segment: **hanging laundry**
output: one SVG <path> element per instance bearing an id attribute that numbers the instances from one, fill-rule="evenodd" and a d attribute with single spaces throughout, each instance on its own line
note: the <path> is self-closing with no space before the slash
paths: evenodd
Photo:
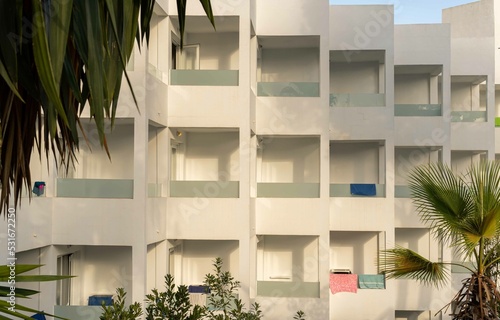
<path id="1" fill-rule="evenodd" d="M 340 292 L 346 292 L 357 293 L 358 282 L 358 278 L 357 274 L 338 274 L 330 273 L 330 289 L 332 294 Z"/>
<path id="2" fill-rule="evenodd" d="M 40 196 L 44 194 L 45 182 L 41 181 L 36 181 L 34 184 L 34 186 L 32 192 L 38 196 Z"/>

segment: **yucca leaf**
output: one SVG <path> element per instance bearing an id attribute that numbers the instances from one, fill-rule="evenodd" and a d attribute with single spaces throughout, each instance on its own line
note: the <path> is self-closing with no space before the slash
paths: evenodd
<path id="1" fill-rule="evenodd" d="M 20 298 L 29 298 L 29 296 L 40 293 L 39 292 L 39 291 L 27 289 L 16 287 L 15 292 L 15 297 Z M 0 297 L 4 297 L 11 292 L 10 287 L 0 286 Z"/>
<path id="2" fill-rule="evenodd" d="M 18 90 L 9 75 L 3 63 L 0 58 L 0 75 L 4 80 L 15 95 L 23 102 L 24 102 Z"/>
<path id="3" fill-rule="evenodd" d="M 45 91 L 47 97 L 50 102 L 55 108 L 53 111 L 51 107 L 48 108 L 49 113 L 53 113 L 57 112 L 66 126 L 68 121 L 59 96 L 58 84 L 56 82 L 52 63 L 48 43 L 45 25 L 44 14 L 42 10 L 42 5 L 41 0 L 33 0 L 33 53 L 36 67 L 41 84 Z M 50 132 L 53 137 L 55 137 L 57 128 L 51 125 Z"/>
<path id="4" fill-rule="evenodd" d="M 54 75 L 55 83 L 60 83 L 63 66 L 64 63 L 71 18 L 73 7 L 73 0 L 51 0 L 51 5 L 55 13 L 48 21 L 50 57 L 51 59 Z"/>
<path id="5" fill-rule="evenodd" d="M 16 275 L 24 273 L 41 267 L 43 265 L 37 265 L 19 264 L 15 264 L 14 268 Z M 11 266 L 7 265 L 0 265 L 0 281 L 7 281 L 5 280 L 9 277 L 11 270 Z"/>
<path id="6" fill-rule="evenodd" d="M 20 45 L 22 40 L 21 36 L 17 32 L 17 23 L 16 19 L 18 18 L 15 13 L 17 13 L 16 7 L 17 3 L 14 1 L 0 1 L 0 12 L 8 12 L 9 14 L 4 15 L 0 21 L 0 39 L 3 39 L 0 42 L 0 60 L 4 62 L 4 64 L 13 83 L 17 83 L 18 72 L 17 69 L 17 49 Z"/>

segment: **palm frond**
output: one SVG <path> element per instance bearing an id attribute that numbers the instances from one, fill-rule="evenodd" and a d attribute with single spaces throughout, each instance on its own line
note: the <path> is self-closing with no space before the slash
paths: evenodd
<path id="1" fill-rule="evenodd" d="M 380 265 L 381 272 L 385 273 L 389 279 L 393 278 L 396 279 L 403 278 L 416 280 L 428 285 L 435 285 L 439 287 L 443 285 L 448 279 L 448 273 L 444 263 L 437 262 L 433 262 L 423 257 L 417 253 L 409 249 L 398 247 L 397 248 L 385 250 L 381 252 Z"/>

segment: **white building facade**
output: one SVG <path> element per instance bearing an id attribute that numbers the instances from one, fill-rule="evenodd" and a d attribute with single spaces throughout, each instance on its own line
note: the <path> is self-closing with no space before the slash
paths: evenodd
<path id="1" fill-rule="evenodd" d="M 88 305 L 97 296 L 113 294 L 118 286 L 128 291 L 128 302 L 142 301 L 152 288 L 164 289 L 164 275 L 172 273 L 177 284 L 201 285 L 215 258 L 222 257 L 225 269 L 241 282 L 239 296 L 247 306 L 258 301 L 266 319 L 292 319 L 297 310 L 305 311 L 307 319 L 419 319 L 449 319 L 450 310 L 440 310 L 452 299 L 464 274 L 453 268 L 451 284 L 438 290 L 410 280 L 386 280 L 376 266 L 380 251 L 398 245 L 411 248 L 428 258 L 445 261 L 460 260 L 447 248 L 439 247 L 426 227 L 419 220 L 408 194 L 407 175 L 417 165 L 441 161 L 460 171 L 481 159 L 494 159 L 500 152 L 500 128 L 495 128 L 500 107 L 500 75 L 500 0 L 483 0 L 443 11 L 443 24 L 394 25 L 394 5 L 330 6 L 327 0 L 212 0 L 217 31 L 213 30 L 198 2 L 188 2 L 184 51 L 180 52 L 176 1 L 158 0 L 153 17 L 149 49 L 136 50 L 127 69 L 139 103 L 138 110 L 125 83 L 122 89 L 116 122 L 108 137 L 112 162 L 101 148 L 90 121 L 82 120 L 90 145 L 82 141 L 77 165 L 66 174 L 56 172 L 54 163 L 34 156 L 32 180 L 45 182 L 44 195 L 23 202 L 17 210 L 17 263 L 41 263 L 40 274 L 76 275 L 70 282 L 32 284 L 43 293 L 25 305 L 72 319 L 98 319 L 101 307 Z M 335 281 L 346 281 L 345 286 L 338 286 Z M 0 258 L 7 258 L 3 249 Z"/>

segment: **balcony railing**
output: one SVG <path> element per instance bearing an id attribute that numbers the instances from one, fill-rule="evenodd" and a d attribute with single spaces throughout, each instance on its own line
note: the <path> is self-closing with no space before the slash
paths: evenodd
<path id="1" fill-rule="evenodd" d="M 239 181 L 170 181 L 170 197 L 183 197 L 214 198 L 239 198 Z"/>
<path id="2" fill-rule="evenodd" d="M 374 184 L 375 189 L 375 193 L 371 192 L 369 195 L 355 194 L 352 193 L 352 184 L 330 184 L 330 197 L 381 197 L 385 197 L 385 184 Z"/>
<path id="3" fill-rule="evenodd" d="M 257 296 L 280 297 L 302 297 L 319 298 L 320 291 L 319 288 L 319 282 L 296 282 L 274 281 L 257 281 Z"/>
<path id="4" fill-rule="evenodd" d="M 409 186 L 405 185 L 395 185 L 395 198 L 411 198 L 411 191 Z"/>
<path id="5" fill-rule="evenodd" d="M 55 315 L 61 318 L 74 320 L 78 320 L 99 319 L 102 314 L 103 310 L 101 306 L 77 306 L 55 305 L 54 308 L 54 315 Z"/>
<path id="6" fill-rule="evenodd" d="M 133 179 L 68 179 L 59 178 L 57 181 L 57 197 L 74 198 L 108 198 L 133 199 Z"/>
<path id="7" fill-rule="evenodd" d="M 319 97 L 319 82 L 259 82 L 257 85 L 257 96 L 280 97 Z"/>
<path id="8" fill-rule="evenodd" d="M 451 114 L 451 121 L 454 122 L 486 122 L 487 118 L 486 111 L 452 111 Z"/>
<path id="9" fill-rule="evenodd" d="M 257 197 L 274 198 L 319 198 L 320 194 L 319 183 L 257 183 Z"/>
<path id="10" fill-rule="evenodd" d="M 239 70 L 184 70 L 174 69 L 169 72 L 171 77 L 170 82 L 171 85 L 198 86 L 238 86 L 239 82 Z"/>
<path id="11" fill-rule="evenodd" d="M 330 107 L 381 107 L 385 106 L 385 93 L 367 93 L 345 94 L 334 94 L 330 94 L 330 99 L 329 103 Z"/>
<path id="12" fill-rule="evenodd" d="M 442 115 L 442 108 L 441 104 L 397 104 L 394 106 L 395 110 L 395 116 L 402 117 L 433 117 Z"/>

